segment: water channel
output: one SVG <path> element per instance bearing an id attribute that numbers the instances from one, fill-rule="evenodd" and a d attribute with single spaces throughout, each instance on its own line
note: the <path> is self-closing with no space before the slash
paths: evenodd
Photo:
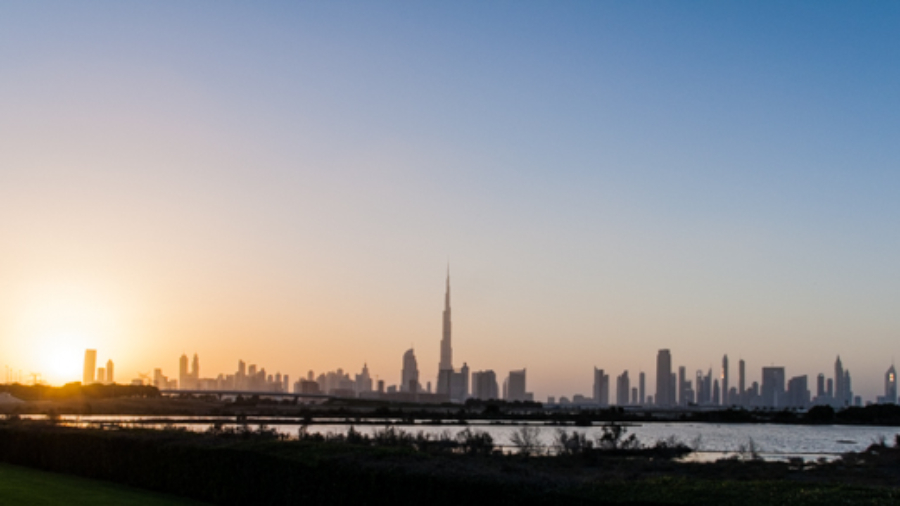
<path id="1" fill-rule="evenodd" d="M 752 448 L 763 458 L 769 460 L 785 460 L 797 456 L 805 460 L 832 459 L 846 452 L 863 450 L 873 443 L 883 439 L 893 445 L 895 436 L 900 434 L 900 427 L 828 425 L 734 424 L 658 422 L 643 423 L 627 425 L 627 435 L 634 434 L 643 445 L 651 445 L 658 440 L 673 439 L 689 445 L 697 451 L 689 458 L 696 460 L 712 460 L 738 454 L 747 456 Z M 354 424 L 342 419 L 319 419 L 305 428 L 310 433 L 346 433 L 352 425 L 359 432 L 370 434 L 389 423 L 405 431 L 415 433 L 421 432 L 436 436 L 446 433 L 454 435 L 466 428 L 488 432 L 499 447 L 514 449 L 511 437 L 524 423 L 512 422 L 470 421 L 466 424 L 424 422 L 412 424 L 397 420 L 360 420 Z M 137 416 L 62 416 L 62 423 L 79 426 L 130 425 L 159 428 L 174 427 L 195 431 L 206 431 L 219 417 L 159 417 Z M 589 439 L 595 439 L 602 434 L 602 426 L 583 427 L 546 425 L 542 423 L 527 423 L 539 429 L 539 438 L 544 447 L 551 448 L 558 430 L 585 432 Z M 296 436 L 304 423 L 295 418 L 251 417 L 247 422 L 251 429 L 263 425 L 289 436 Z M 238 426 L 232 417 L 224 426 Z"/>

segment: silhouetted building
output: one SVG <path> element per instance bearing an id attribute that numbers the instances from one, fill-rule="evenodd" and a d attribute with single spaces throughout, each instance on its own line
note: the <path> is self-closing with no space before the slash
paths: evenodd
<path id="1" fill-rule="evenodd" d="M 759 383 L 755 381 L 751 383 L 751 387 L 748 389 L 747 396 L 748 401 L 747 402 L 747 406 L 760 406 L 762 402 L 760 392 L 760 387 Z"/>
<path id="2" fill-rule="evenodd" d="M 807 408 L 810 403 L 810 393 L 808 389 L 808 380 L 806 375 L 791 378 L 787 383 L 786 402 L 782 405 L 778 407 L 802 408 Z"/>
<path id="3" fill-rule="evenodd" d="M 687 406 L 688 402 L 687 397 L 687 388 L 688 382 L 686 379 L 686 370 L 685 366 L 679 366 L 678 371 L 678 404 L 681 406 Z"/>
<path id="4" fill-rule="evenodd" d="M 85 352 L 83 368 L 83 378 L 82 385 L 89 385 L 95 382 L 96 358 L 96 350 L 88 349 Z"/>
<path id="5" fill-rule="evenodd" d="M 320 394 L 321 392 L 318 382 L 301 379 L 294 383 L 294 393 L 305 394 Z"/>
<path id="6" fill-rule="evenodd" d="M 727 406 L 733 403 L 729 397 L 729 366 L 727 354 L 723 356 L 722 363 L 722 381 L 721 386 L 722 400 L 721 404 Z"/>
<path id="7" fill-rule="evenodd" d="M 403 355 L 403 365 L 401 377 L 402 378 L 400 388 L 401 392 L 417 392 L 420 390 L 419 385 L 419 373 L 417 365 L 417 361 L 412 348 Z"/>
<path id="8" fill-rule="evenodd" d="M 179 360 L 179 376 L 178 380 L 180 389 L 185 390 L 193 388 L 192 382 L 190 380 L 190 375 L 188 367 L 189 365 L 189 360 L 186 354 L 183 354 Z"/>
<path id="9" fill-rule="evenodd" d="M 372 391 L 373 382 L 370 375 L 367 367 L 367 363 L 364 363 L 364 366 L 360 374 L 356 375 L 354 383 L 355 390 L 358 395 Z"/>
<path id="10" fill-rule="evenodd" d="M 841 399 L 841 406 L 850 406 L 852 402 L 853 395 L 852 388 L 852 383 L 851 376 L 848 369 L 844 371 L 843 392 L 843 396 Z"/>
<path id="11" fill-rule="evenodd" d="M 657 382 L 657 387 L 655 397 L 656 405 L 664 407 L 672 406 L 674 404 L 671 393 L 674 388 L 672 384 L 672 376 L 671 355 L 669 349 L 662 349 L 658 351 L 657 362 L 657 374 L 656 378 Z"/>
<path id="12" fill-rule="evenodd" d="M 616 401 L 617 405 L 621 406 L 629 404 L 630 382 L 627 369 L 621 375 L 617 377 L 616 388 L 616 394 L 617 392 Z"/>
<path id="13" fill-rule="evenodd" d="M 111 359 L 107 361 L 106 372 L 106 381 L 111 384 L 115 383 L 114 372 L 114 364 Z"/>
<path id="14" fill-rule="evenodd" d="M 593 396 L 593 401 L 601 406 L 609 406 L 609 376 L 605 374 L 603 369 L 597 369 L 595 366 L 594 371 Z"/>
<path id="15" fill-rule="evenodd" d="M 154 370 L 153 382 L 153 386 L 154 386 L 160 389 L 166 389 L 173 390 L 177 388 L 178 384 L 177 380 L 170 380 L 162 374 L 162 370 L 158 368 Z"/>
<path id="16" fill-rule="evenodd" d="M 675 372 L 670 373 L 669 392 L 669 397 L 671 401 L 672 405 L 677 405 L 677 376 Z"/>
<path id="17" fill-rule="evenodd" d="M 712 384 L 712 369 L 709 369 L 705 376 L 702 370 L 698 370 L 696 373 L 696 381 L 697 385 L 696 392 L 696 404 L 703 406 L 712 404 L 713 385 Z"/>
<path id="18" fill-rule="evenodd" d="M 446 283 L 445 304 L 443 312 L 443 328 L 440 352 L 440 361 L 438 370 L 437 393 L 450 395 L 451 382 L 451 374 L 453 370 L 452 359 L 452 330 L 450 300 L 450 289 L 449 266 L 448 266 Z M 450 370 L 450 373 L 445 372 Z"/>
<path id="19" fill-rule="evenodd" d="M 246 388 L 246 384 L 247 372 L 246 364 L 243 360 L 239 360 L 238 365 L 238 370 L 235 376 L 234 383 L 234 387 L 238 390 L 242 390 Z M 313 381 L 312 371 L 310 371 L 309 381 Z"/>
<path id="20" fill-rule="evenodd" d="M 507 379 L 504 383 L 504 399 L 512 401 L 528 401 L 532 400 L 532 395 L 526 391 L 526 368 L 518 371 L 511 371 Z"/>
<path id="21" fill-rule="evenodd" d="M 739 397 L 737 402 L 743 406 L 747 406 L 748 404 L 745 385 L 745 362 L 742 358 L 739 361 L 739 376 L 738 397 Z"/>
<path id="22" fill-rule="evenodd" d="M 685 380 L 684 400 L 683 401 L 685 406 L 691 405 L 696 403 L 695 396 L 695 392 L 692 385 L 692 381 Z"/>
<path id="23" fill-rule="evenodd" d="M 472 373 L 472 395 L 474 398 L 484 400 L 499 399 L 498 385 L 495 373 L 491 370 L 486 370 Z"/>
<path id="24" fill-rule="evenodd" d="M 450 378 L 450 401 L 463 402 L 469 397 L 469 382 L 470 384 L 469 368 L 465 362 L 459 372 L 452 371 Z"/>
<path id="25" fill-rule="evenodd" d="M 841 360 L 839 356 L 837 356 L 834 367 L 834 397 L 838 402 L 839 405 L 844 405 L 845 393 L 845 389 L 844 380 L 845 376 Z"/>
<path id="26" fill-rule="evenodd" d="M 896 404 L 897 402 L 897 378 L 895 369 L 893 363 L 885 374 L 884 393 L 883 402 L 887 403 Z"/>
<path id="27" fill-rule="evenodd" d="M 785 399 L 784 400 L 785 390 L 785 371 L 784 367 L 762 367 L 762 388 L 761 386 L 762 403 L 763 407 L 784 407 Z"/>
<path id="28" fill-rule="evenodd" d="M 640 371 L 639 376 L 639 402 L 642 406 L 646 402 L 645 390 L 645 373 Z"/>

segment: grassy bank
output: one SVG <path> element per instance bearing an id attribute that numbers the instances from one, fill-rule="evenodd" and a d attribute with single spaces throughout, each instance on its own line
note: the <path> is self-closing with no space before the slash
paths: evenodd
<path id="1" fill-rule="evenodd" d="M 173 496 L 154 493 L 107 482 L 54 473 L 0 463 L 0 504 L 12 504 L 42 506 L 53 506 L 63 504 L 74 506 L 120 505 L 124 506 L 182 506 L 201 505 L 201 503 Z"/>

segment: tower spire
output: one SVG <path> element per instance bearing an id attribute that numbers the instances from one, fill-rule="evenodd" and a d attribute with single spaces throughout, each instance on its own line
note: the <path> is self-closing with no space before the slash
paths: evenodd
<path id="1" fill-rule="evenodd" d="M 447 271 L 446 283 L 445 304 L 445 311 L 448 315 L 447 318 L 449 318 L 450 304 L 450 277 L 449 262 L 448 260 Z"/>
<path id="2" fill-rule="evenodd" d="M 452 326 L 451 321 L 450 288 L 449 263 L 448 261 L 447 271 L 445 301 L 445 306 L 443 312 L 442 338 L 440 345 L 440 357 L 438 383 L 438 393 L 450 393 L 450 376 L 453 372 L 452 357 Z"/>

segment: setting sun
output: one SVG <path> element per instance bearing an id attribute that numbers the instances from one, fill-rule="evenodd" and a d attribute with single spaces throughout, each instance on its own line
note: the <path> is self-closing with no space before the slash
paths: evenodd
<path id="1" fill-rule="evenodd" d="M 82 372 L 82 362 L 86 339 L 81 336 L 69 333 L 52 335 L 40 340 L 36 344 L 35 348 L 41 351 L 38 364 L 40 373 L 43 380 L 52 384 L 61 384 L 81 380 Z"/>
<path id="2" fill-rule="evenodd" d="M 15 363 L 5 363 L 15 372 L 16 378 L 21 370 L 21 381 L 27 383 L 37 380 L 56 385 L 82 380 L 84 350 L 90 348 L 101 350 L 98 357 L 105 364 L 114 348 L 122 345 L 114 342 L 114 337 L 120 334 L 121 306 L 110 302 L 110 290 L 99 287 L 93 283 L 70 279 L 68 283 L 35 283 L 21 288 L 17 317 L 9 323 L 16 338 L 3 343 L 4 355 L 20 357 Z M 103 367 L 98 359 L 98 367 Z"/>

